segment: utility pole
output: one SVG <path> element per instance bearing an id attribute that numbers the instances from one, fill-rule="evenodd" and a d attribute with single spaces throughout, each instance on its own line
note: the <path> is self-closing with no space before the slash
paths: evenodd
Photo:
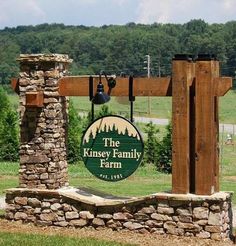
<path id="1" fill-rule="evenodd" d="M 150 71 L 151 65 L 150 67 L 151 59 L 150 55 L 146 55 L 145 58 L 146 56 L 146 60 L 143 62 L 147 64 L 147 66 L 143 68 L 147 70 L 147 77 L 150 78 Z"/>
<path id="2" fill-rule="evenodd" d="M 145 55 L 146 59 L 146 60 L 143 62 L 147 64 L 147 66 L 143 68 L 147 70 L 147 77 L 150 78 L 150 73 L 151 65 L 150 67 L 151 63 L 151 59 L 150 55 Z M 148 97 L 148 113 L 149 117 L 151 113 L 151 99 L 149 95 Z"/>

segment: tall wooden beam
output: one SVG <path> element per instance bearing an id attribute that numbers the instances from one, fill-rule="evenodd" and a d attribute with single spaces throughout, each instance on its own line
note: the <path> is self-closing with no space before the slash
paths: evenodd
<path id="1" fill-rule="evenodd" d="M 220 170 L 219 165 L 219 122 L 219 99 L 217 94 L 217 97 L 215 92 L 214 101 L 214 113 L 213 111 L 214 117 L 214 133 L 213 133 L 215 137 L 214 138 L 214 145 L 213 147 L 215 151 L 214 160 L 214 175 L 213 180 L 214 188 L 214 192 L 219 192 L 220 187 L 219 186 L 219 175 Z M 221 80 L 220 82 L 223 80 L 228 81 L 224 83 L 220 83 L 219 83 L 216 79 L 213 80 L 214 86 L 218 85 L 218 88 L 216 91 L 220 92 L 220 88 L 225 85 L 228 85 L 228 87 L 231 85 L 229 80 L 222 78 L 220 78 Z M 213 70 L 215 78 L 219 78 L 219 77 L 220 75 L 219 71 L 220 71 L 219 65 L 219 61 L 216 61 L 212 64 L 214 64 Z M 223 95 L 227 92 L 222 92 L 224 93 Z M 226 90 L 225 87 L 224 90 Z M 221 85 L 220 87 L 219 84 Z"/>
<path id="2" fill-rule="evenodd" d="M 216 143 L 215 116 L 215 109 L 214 82 L 214 78 L 216 77 L 216 73 L 215 68 L 217 61 L 211 60 L 198 60 L 196 63 L 196 123 L 195 148 L 196 148 L 195 169 L 195 193 L 199 195 L 208 195 L 213 194 L 216 190 L 215 183 L 215 175 L 216 167 L 215 169 Z"/>
<path id="3" fill-rule="evenodd" d="M 192 61 L 184 60 L 173 60 L 172 67 L 172 125 L 173 123 L 172 130 L 172 193 L 189 193 L 190 187 L 190 181 L 189 177 L 190 169 L 190 103 L 190 87 L 192 83 L 194 76 L 194 65 Z"/>

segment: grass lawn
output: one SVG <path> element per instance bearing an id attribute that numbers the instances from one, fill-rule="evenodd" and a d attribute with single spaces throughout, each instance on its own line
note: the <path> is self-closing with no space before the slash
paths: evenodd
<path id="1" fill-rule="evenodd" d="M 236 124 L 236 93 L 234 90 L 230 90 L 224 97 L 220 97 L 220 107 L 219 105 L 220 122 L 227 123 Z M 150 97 L 151 101 L 151 112 L 150 117 L 162 118 L 166 118 L 171 119 L 172 113 L 172 102 L 171 97 Z M 148 97 L 136 97 L 134 104 L 134 115 L 139 116 L 150 116 L 146 113 L 148 112 Z M 129 105 L 120 104 L 115 97 L 112 97 L 111 101 L 107 104 L 112 112 L 123 115 L 129 115 L 130 110 Z M 88 97 L 71 97 L 71 99 L 74 103 L 74 105 L 78 111 L 78 112 L 89 111 L 91 107 Z M 100 106 L 95 106 L 95 110 L 99 111 Z"/>
<path id="2" fill-rule="evenodd" d="M 76 163 L 78 164 L 69 165 L 69 173 L 70 185 L 76 187 L 84 187 L 93 189 L 119 196 L 137 196 L 146 195 L 154 193 L 161 191 L 171 191 L 171 175 L 161 173 L 157 172 L 154 166 L 150 165 L 139 167 L 135 173 L 128 178 L 124 180 L 117 182 L 108 182 L 100 180 L 94 177 L 84 166 L 82 162 Z M 220 182 L 221 186 L 221 190 L 228 191 L 234 191 L 236 195 L 236 165 L 235 159 L 236 153 L 236 148 L 233 152 L 233 147 L 224 145 L 224 155 L 222 160 L 223 164 L 220 165 L 221 171 Z M 3 194 L 5 189 L 9 188 L 13 188 L 18 186 L 18 163 L 0 162 L 0 195 Z M 233 196 L 233 202 L 236 206 L 236 196 Z"/>
<path id="3" fill-rule="evenodd" d="M 147 116 L 159 118 L 166 118 L 171 119 L 172 113 L 172 101 L 171 97 L 150 97 L 151 106 L 150 110 L 151 114 L 148 116 L 148 97 L 136 97 L 134 104 L 134 115 L 139 116 Z M 220 116 L 220 122 L 227 123 L 236 124 L 236 90 L 230 90 L 226 95 L 220 98 L 219 112 Z M 130 114 L 130 109 L 129 104 L 124 104 L 117 102 L 120 100 L 115 97 L 112 97 L 110 102 L 107 104 L 113 113 L 126 116 Z M 76 109 L 80 112 L 87 112 L 91 110 L 91 104 L 88 97 L 69 97 L 73 102 Z M 18 95 L 14 93 L 12 94 L 8 94 L 10 101 L 17 109 L 18 105 Z M 95 105 L 95 110 L 99 111 L 100 106 Z"/>
<path id="4" fill-rule="evenodd" d="M 102 246 L 107 245 L 105 246 L 132 245 L 130 244 L 123 244 L 115 242 L 108 241 L 95 239 L 91 238 L 78 238 L 68 236 L 50 235 L 42 235 L 23 233 L 18 233 L 0 232 L 0 245 L 14 246 L 16 245 L 21 246 L 30 245 L 39 246 L 43 245 L 45 246 L 49 245 L 64 246 L 64 245 L 71 246 L 86 246 Z"/>

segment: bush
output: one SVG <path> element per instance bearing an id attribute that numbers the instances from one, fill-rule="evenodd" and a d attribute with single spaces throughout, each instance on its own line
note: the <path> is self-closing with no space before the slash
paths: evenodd
<path id="1" fill-rule="evenodd" d="M 82 119 L 78 114 L 78 113 L 75 108 L 72 101 L 71 100 L 69 105 L 68 120 L 68 130 L 67 155 L 67 159 L 68 163 L 73 163 L 78 161 L 81 160 L 80 152 L 81 136 L 82 138 L 83 126 Z"/>
<path id="2" fill-rule="evenodd" d="M 159 145 L 157 157 L 157 164 L 156 162 L 157 169 L 158 171 L 166 173 L 171 173 L 172 171 L 172 126 L 170 123 L 166 128 L 167 132 L 165 136 L 163 138 Z"/>
<path id="3" fill-rule="evenodd" d="M 9 100 L 6 93 L 2 87 L 0 87 L 0 160 L 9 161 L 14 161 L 18 160 L 19 156 L 19 122 L 18 113 L 14 110 L 10 104 Z"/>
<path id="4" fill-rule="evenodd" d="M 158 140 L 158 136 L 159 130 L 152 122 L 149 122 L 146 126 L 144 131 L 147 135 L 147 138 L 145 142 L 144 155 L 144 163 L 153 164 L 156 166 L 158 171 L 166 173 L 171 173 L 172 149 L 172 139 L 171 141 L 172 129 L 171 124 L 169 124 L 166 128 L 166 134 L 162 139 L 161 141 Z"/>

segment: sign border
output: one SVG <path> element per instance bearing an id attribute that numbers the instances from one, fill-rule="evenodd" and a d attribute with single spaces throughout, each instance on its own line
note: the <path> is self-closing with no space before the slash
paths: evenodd
<path id="1" fill-rule="evenodd" d="M 103 118 L 110 117 L 115 117 L 120 118 L 126 121 L 132 125 L 135 129 L 137 133 L 140 138 L 140 142 L 142 146 L 143 152 L 142 150 L 141 160 L 139 164 L 135 170 L 127 177 L 119 180 L 108 180 L 102 179 L 98 176 L 97 176 L 91 172 L 90 171 L 87 167 L 84 161 L 82 156 L 82 160 L 84 164 L 84 165 L 89 172 L 90 173 L 94 176 L 100 180 L 108 182 L 116 182 L 121 181 L 126 179 L 132 175 L 134 174 L 134 173 L 138 168 L 143 160 L 144 152 L 144 143 L 143 138 L 140 132 L 136 126 L 129 120 L 128 119 L 123 117 L 119 115 L 115 115 L 111 114 L 112 115 L 108 115 L 102 116 L 96 119 L 88 125 L 82 136 L 81 140 L 80 151 L 82 153 L 83 144 L 83 140 L 85 135 L 92 124 L 97 121 Z"/>

